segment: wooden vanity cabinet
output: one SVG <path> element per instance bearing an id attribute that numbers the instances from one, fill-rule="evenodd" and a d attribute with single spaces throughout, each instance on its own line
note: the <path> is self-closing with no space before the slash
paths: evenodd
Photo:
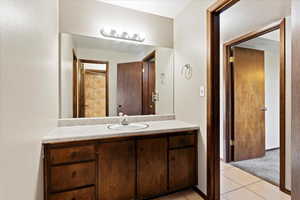
<path id="1" fill-rule="evenodd" d="M 96 153 L 95 144 L 88 142 L 80 142 L 76 143 L 50 144 L 44 145 L 44 182 L 45 200 L 96 200 L 97 171 Z"/>
<path id="2" fill-rule="evenodd" d="M 183 135 L 171 136 L 169 139 L 169 191 L 175 191 L 180 189 L 187 188 L 192 185 L 196 185 L 197 181 L 197 148 L 197 134 L 189 134 L 187 135 Z"/>
<path id="3" fill-rule="evenodd" d="M 44 174 L 45 200 L 140 200 L 160 196 L 165 194 L 197 185 L 197 131 L 188 132 L 161 134 L 146 136 L 137 136 L 120 138 L 60 143 L 56 144 L 44 144 L 44 151 L 45 155 L 44 162 Z"/>
<path id="4" fill-rule="evenodd" d="M 135 176 L 136 172 L 135 141 L 133 140 L 127 140 L 125 141 L 111 142 L 99 144 L 98 148 L 98 168 L 99 172 L 98 177 L 98 182 L 99 186 L 98 192 L 100 200 L 131 200 L 135 199 L 135 189 L 136 185 Z"/>
<path id="5" fill-rule="evenodd" d="M 148 198 L 162 194 L 166 193 L 168 190 L 168 175 L 167 177 L 168 171 L 168 148 L 167 137 L 157 137 L 159 138 L 141 139 L 137 139 L 137 195 L 138 199 L 143 199 Z"/>
<path id="6" fill-rule="evenodd" d="M 180 149 L 170 150 L 169 157 L 169 186 L 171 191 L 175 191 L 181 189 L 186 188 L 192 185 L 196 185 L 196 173 L 195 156 L 195 152 L 193 148 L 189 148 L 184 148 Z"/>

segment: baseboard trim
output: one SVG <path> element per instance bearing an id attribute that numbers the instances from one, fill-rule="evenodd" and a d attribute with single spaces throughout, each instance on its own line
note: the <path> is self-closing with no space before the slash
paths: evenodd
<path id="1" fill-rule="evenodd" d="M 280 188 L 281 191 L 289 195 L 291 195 L 291 191 L 284 187 L 285 188 Z"/>
<path id="2" fill-rule="evenodd" d="M 204 200 L 208 200 L 208 199 L 207 195 L 202 192 L 198 187 L 193 187 L 193 189 L 198 195 L 199 193 L 199 197 L 200 195 Z"/>
<path id="3" fill-rule="evenodd" d="M 277 148 L 266 149 L 266 151 L 268 151 L 279 150 L 281 148 L 279 147 L 275 147 Z"/>

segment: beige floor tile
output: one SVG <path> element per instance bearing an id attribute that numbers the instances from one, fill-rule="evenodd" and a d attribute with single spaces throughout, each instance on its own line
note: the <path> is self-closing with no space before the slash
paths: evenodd
<path id="1" fill-rule="evenodd" d="M 185 195 L 185 193 L 183 192 L 179 192 L 177 193 L 176 193 L 166 196 L 155 199 L 156 200 L 186 200 Z"/>
<path id="2" fill-rule="evenodd" d="M 256 194 L 246 189 L 243 188 L 226 194 L 225 193 L 224 198 L 227 200 L 265 200 Z"/>
<path id="3" fill-rule="evenodd" d="M 234 166 L 230 166 L 232 165 L 226 163 L 222 161 L 220 163 L 220 169 L 223 170 L 227 168 L 231 168 Z"/>
<path id="4" fill-rule="evenodd" d="M 227 168 L 222 171 L 221 174 L 228 178 L 234 182 L 243 186 L 251 184 L 262 180 L 258 178 L 237 168 L 233 167 L 231 168 Z"/>
<path id="5" fill-rule="evenodd" d="M 290 200 L 291 198 L 290 196 L 282 192 L 281 192 L 279 188 L 271 184 L 264 181 L 263 181 L 247 186 L 246 188 L 256 193 L 264 198 L 264 199 L 269 200 Z"/>
<path id="6" fill-rule="evenodd" d="M 162 196 L 164 197 L 155 198 L 154 200 L 172 200 L 167 196 Z"/>
<path id="7" fill-rule="evenodd" d="M 221 175 L 221 194 L 224 194 L 234 190 L 238 189 L 242 187 L 240 184 L 236 183 L 231 180 L 227 178 L 223 175 Z"/>
<path id="8" fill-rule="evenodd" d="M 186 199 L 187 200 L 203 200 L 203 198 L 198 194 L 194 191 L 192 190 L 188 191 L 186 191 L 184 196 Z"/>
<path id="9" fill-rule="evenodd" d="M 156 200 L 204 200 L 199 194 L 192 190 L 187 190 L 185 191 L 176 193 L 166 196 L 161 197 L 159 198 L 154 199 Z"/>

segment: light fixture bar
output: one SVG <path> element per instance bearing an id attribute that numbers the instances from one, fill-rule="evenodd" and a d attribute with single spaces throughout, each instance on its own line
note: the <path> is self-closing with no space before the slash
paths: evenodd
<path id="1" fill-rule="evenodd" d="M 119 33 L 115 30 L 113 29 L 109 30 L 105 30 L 104 28 L 100 30 L 101 35 L 108 38 L 112 38 L 122 40 L 132 41 L 137 42 L 144 42 L 145 40 L 145 38 L 140 36 L 140 35 L 136 33 L 131 36 L 132 35 L 130 35 L 126 32 Z"/>

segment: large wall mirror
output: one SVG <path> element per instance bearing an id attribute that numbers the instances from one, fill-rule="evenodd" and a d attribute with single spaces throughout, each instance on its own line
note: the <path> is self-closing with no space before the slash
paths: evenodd
<path id="1" fill-rule="evenodd" d="M 137 42 L 124 41 L 90 37 L 65 33 L 60 33 L 60 118 L 88 118 L 117 116 L 121 113 L 128 115 L 150 115 L 173 114 L 174 110 L 173 106 L 174 102 L 174 54 L 173 49 L 141 44 Z"/>

